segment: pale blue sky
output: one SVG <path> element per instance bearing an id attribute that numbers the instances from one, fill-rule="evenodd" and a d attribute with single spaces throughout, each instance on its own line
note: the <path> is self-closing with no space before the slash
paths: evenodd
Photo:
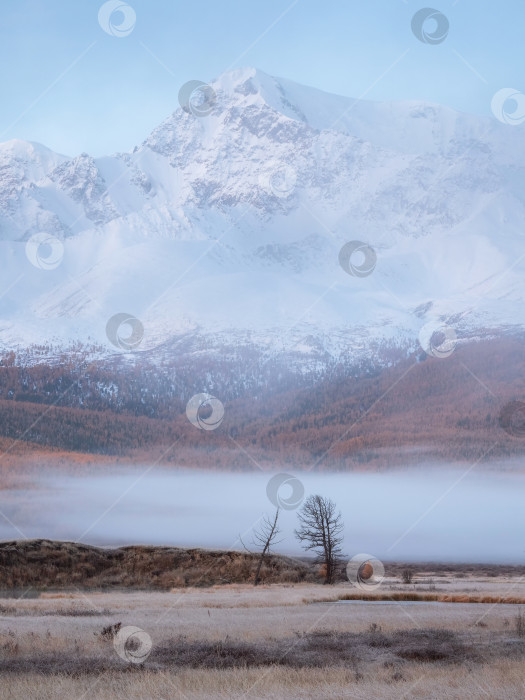
<path id="1" fill-rule="evenodd" d="M 136 25 L 129 36 L 119 39 L 103 32 L 97 20 L 101 0 L 0 0 L 0 87 L 3 100 L 0 115 L 0 139 L 21 138 L 41 142 L 57 151 L 71 155 L 86 151 L 96 156 L 134 148 L 146 138 L 149 132 L 178 106 L 177 95 L 180 85 L 190 79 L 211 80 L 230 66 L 255 66 L 266 72 L 354 98 L 366 92 L 368 100 L 417 99 L 438 102 L 466 112 L 489 115 L 491 96 L 502 87 L 512 87 L 525 92 L 525 50 L 522 37 L 525 17 L 524 0 L 428 0 L 296 0 L 128 0 L 136 12 Z M 436 46 L 424 45 L 413 36 L 410 25 L 413 13 L 429 4 L 449 18 L 450 30 L 446 41 Z M 284 16 L 262 37 L 263 32 L 285 12 Z M 380 78 L 397 61 L 393 68 Z"/>

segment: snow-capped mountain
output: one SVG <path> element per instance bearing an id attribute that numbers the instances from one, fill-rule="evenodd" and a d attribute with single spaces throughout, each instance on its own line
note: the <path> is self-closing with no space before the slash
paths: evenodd
<path id="1" fill-rule="evenodd" d="M 525 199 L 525 146 L 522 128 L 459 113 L 437 105 L 416 102 L 384 103 L 357 101 L 268 76 L 253 68 L 224 73 L 202 93 L 210 109 L 179 108 L 133 152 L 95 159 L 85 153 L 70 159 L 38 144 L 12 140 L 0 145 L 0 344 L 4 347 L 28 346 L 33 343 L 95 340 L 116 351 L 106 334 L 108 320 L 121 313 L 138 318 L 142 329 L 128 346 L 148 351 L 180 337 L 197 337 L 203 351 L 237 342 L 282 350 L 293 348 L 307 358 L 319 345 L 332 354 L 365 351 L 370 341 L 385 338 L 416 340 L 422 326 L 445 322 L 461 333 L 474 336 L 481 329 L 525 325 L 524 243 Z M 353 240 L 367 245 L 351 260 L 359 267 L 368 253 L 374 258 L 365 274 L 347 274 L 338 261 L 341 248 Z"/>

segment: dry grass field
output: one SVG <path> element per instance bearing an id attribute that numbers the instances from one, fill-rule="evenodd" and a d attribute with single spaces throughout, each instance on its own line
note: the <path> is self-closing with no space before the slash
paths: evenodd
<path id="1" fill-rule="evenodd" d="M 103 548 L 77 543 L 38 539 L 32 540 L 0 541 L 0 590 L 26 589 L 30 587 L 41 591 L 47 587 L 69 589 L 80 586 L 84 589 L 133 588 L 160 590 L 168 590 L 173 587 L 250 582 L 254 579 L 258 558 L 255 554 L 235 551 L 155 546 L 131 546 L 116 548 Z M 318 574 L 298 559 L 275 555 L 266 558 L 260 573 L 261 581 L 271 583 L 286 582 L 315 581 L 320 579 Z"/>
<path id="2" fill-rule="evenodd" d="M 297 700 L 305 698 L 465 698 L 522 699 L 525 695 L 525 620 L 516 601 L 525 600 L 525 578 L 510 575 L 488 576 L 482 571 L 458 577 L 429 571 L 418 575 L 416 584 L 404 585 L 398 576 L 389 578 L 362 601 L 343 600 L 360 592 L 348 583 L 327 587 L 311 583 L 268 584 L 255 588 L 247 584 L 218 585 L 206 588 L 174 588 L 170 591 L 64 591 L 36 593 L 29 588 L 22 598 L 0 598 L 0 698 L 48 700 L 150 700 L 222 698 L 264 698 Z M 131 626 L 142 629 L 152 644 L 142 663 L 132 663 L 118 654 L 119 631 Z M 455 602 L 392 600 L 432 594 Z M 140 654 L 140 642 L 128 648 Z M 477 600 L 514 601 L 482 603 Z"/>

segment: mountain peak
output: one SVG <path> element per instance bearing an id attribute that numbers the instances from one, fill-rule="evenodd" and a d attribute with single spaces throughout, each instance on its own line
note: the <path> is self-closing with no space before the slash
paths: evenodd
<path id="1" fill-rule="evenodd" d="M 48 174 L 58 165 L 64 161 L 66 157 L 55 153 L 40 143 L 27 141 L 19 139 L 12 139 L 0 144 L 0 167 L 1 171 L 0 180 L 0 196 L 3 191 L 12 192 L 13 188 L 20 187 L 26 182 L 34 182 L 40 180 Z"/>
<path id="2" fill-rule="evenodd" d="M 278 83 L 277 79 L 254 67 L 241 67 L 223 73 L 211 82 L 211 86 L 217 91 L 221 90 L 229 94 L 243 95 L 245 96 L 258 94 L 265 97 L 275 90 Z"/>
<path id="3" fill-rule="evenodd" d="M 273 110 L 276 114 L 303 124 L 316 131 L 330 131 L 344 133 L 387 149 L 410 154 L 441 151 L 448 148 L 451 142 L 463 140 L 498 127 L 493 122 L 457 112 L 444 106 L 415 101 L 383 102 L 369 101 L 331 93 L 284 78 L 272 76 L 254 67 L 241 67 L 223 73 L 210 83 L 217 96 L 215 108 L 210 115 L 210 122 L 215 118 L 231 123 L 231 114 L 237 115 L 248 110 L 253 114 L 254 108 Z"/>
<path id="4" fill-rule="evenodd" d="M 259 106 L 266 106 L 289 118 L 307 123 L 307 118 L 297 101 L 301 89 L 309 91 L 314 88 L 305 88 L 297 83 L 272 76 L 254 67 L 241 67 L 222 74 L 211 83 L 211 87 L 220 95 L 231 101 L 238 107 Z M 293 94 L 288 94 L 291 88 Z"/>
<path id="5" fill-rule="evenodd" d="M 354 338 L 389 336 L 431 317 L 446 318 L 471 307 L 473 290 L 484 290 L 509 261 L 519 258 L 525 205 L 521 191 L 508 186 L 508 172 L 524 173 L 525 146 L 518 130 L 424 103 L 375 103 L 330 94 L 248 67 L 229 71 L 210 84 L 216 95 L 210 112 L 179 108 L 133 153 L 93 159 L 87 153 L 67 161 L 39 145 L 15 140 L 0 147 L 0 237 L 5 244 L 0 260 L 0 277 L 13 286 L 22 273 L 28 280 L 22 295 L 18 286 L 11 305 L 7 294 L 0 302 L 0 343 L 12 340 L 8 324 L 29 338 L 40 318 L 39 333 L 104 339 L 105 321 L 123 309 L 140 317 L 150 342 L 196 332 L 221 334 L 228 329 L 261 333 L 261 339 L 294 321 L 301 309 L 313 309 L 310 320 L 328 337 L 333 329 L 358 328 Z M 496 308 L 499 325 L 524 318 L 522 270 L 514 269 L 494 292 L 499 304 L 479 311 L 488 314 Z M 360 285 L 337 265 L 340 248 L 349 241 L 364 242 L 377 251 L 377 271 Z M 41 274 L 47 261 L 27 258 L 22 242 L 43 231 L 60 239 L 64 247 L 63 262 L 49 274 Z M 326 286 L 339 275 L 341 290 L 325 295 Z M 425 319 L 410 312 L 430 302 Z"/>
<path id="6" fill-rule="evenodd" d="M 64 158 L 65 157 L 55 153 L 45 146 L 37 142 L 28 141 L 21 139 L 14 138 L 0 143 L 0 154 L 8 156 L 10 158 L 20 160 L 29 158 L 30 159 L 41 159 L 52 155 Z"/>

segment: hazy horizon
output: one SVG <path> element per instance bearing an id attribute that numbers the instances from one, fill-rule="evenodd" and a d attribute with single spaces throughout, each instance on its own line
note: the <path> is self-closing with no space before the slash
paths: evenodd
<path id="1" fill-rule="evenodd" d="M 13 491 L 5 502 L 4 512 L 27 537 L 77 541 L 104 546 L 117 546 L 129 544 L 151 544 L 222 549 L 243 549 L 238 536 L 250 547 L 252 530 L 262 515 L 275 512 L 266 494 L 266 486 L 272 475 L 280 472 L 237 474 L 156 468 L 146 474 L 139 468 L 127 473 L 82 477 L 46 474 L 38 480 L 36 489 Z M 505 473 L 495 473 L 499 463 L 473 469 L 464 468 L 444 469 L 434 465 L 379 473 L 294 473 L 304 486 L 305 496 L 315 492 L 333 498 L 345 521 L 344 551 L 349 557 L 364 552 L 388 561 L 433 561 L 475 563 L 525 563 L 521 533 L 525 524 L 521 494 L 525 481 L 525 473 L 512 471 L 509 463 Z M 285 540 L 275 548 L 275 552 L 297 556 L 306 554 L 293 535 L 297 510 L 281 510 L 280 522 Z M 0 524 L 0 540 L 20 539 L 21 535 L 3 520 Z"/>

